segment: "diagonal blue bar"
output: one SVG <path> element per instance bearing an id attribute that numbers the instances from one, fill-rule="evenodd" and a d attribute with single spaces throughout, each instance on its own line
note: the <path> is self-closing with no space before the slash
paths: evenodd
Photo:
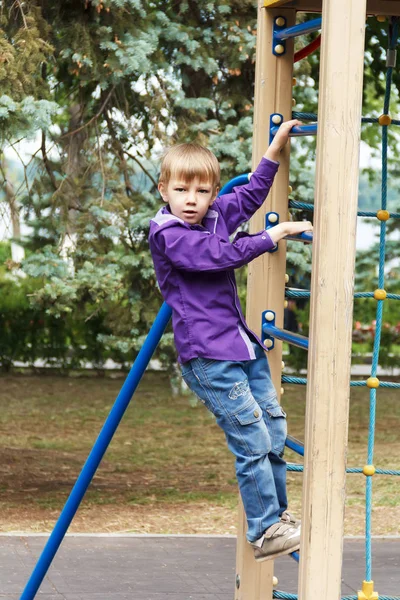
<path id="1" fill-rule="evenodd" d="M 264 323 L 262 328 L 264 334 L 276 339 L 287 342 L 295 346 L 308 350 L 308 338 L 299 334 L 295 334 L 289 331 L 282 329 L 268 323 Z"/>
<path id="2" fill-rule="evenodd" d="M 156 348 L 171 317 L 171 308 L 164 302 L 135 361 L 88 457 L 53 530 L 45 546 L 33 572 L 19 600 L 32 600 L 35 596 L 60 545 L 71 522 L 96 471 L 112 438 L 122 418 L 134 392 Z"/>
<path id="3" fill-rule="evenodd" d="M 286 28 L 274 31 L 274 37 L 279 40 L 285 40 L 289 39 L 317 31 L 321 28 L 322 18 L 318 18 L 313 20 L 293 26 L 293 27 Z"/>
<path id="4" fill-rule="evenodd" d="M 317 124 L 312 124 L 310 125 L 302 125 L 293 127 L 290 132 L 289 137 L 299 137 L 313 135 L 317 135 Z M 272 137 L 275 136 L 279 128 L 278 126 L 273 126 L 275 127 L 271 127 L 270 133 Z"/>

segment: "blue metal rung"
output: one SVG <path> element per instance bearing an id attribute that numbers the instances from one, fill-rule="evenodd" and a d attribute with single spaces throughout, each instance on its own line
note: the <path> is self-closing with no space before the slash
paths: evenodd
<path id="1" fill-rule="evenodd" d="M 300 557 L 299 552 L 294 552 L 289 555 L 292 557 L 298 564 L 300 560 Z"/>
<path id="2" fill-rule="evenodd" d="M 279 213 L 273 211 L 266 213 L 265 220 L 265 228 L 267 231 L 279 224 Z M 313 236 L 312 232 L 304 232 L 297 235 L 288 235 L 284 237 L 285 240 L 296 241 L 300 241 L 306 243 L 311 243 L 313 240 Z M 278 242 L 271 251 L 270 249 L 270 253 L 276 252 L 278 249 L 278 244 Z"/>
<path id="3" fill-rule="evenodd" d="M 296 241 L 307 242 L 309 243 L 313 241 L 313 234 L 310 232 L 303 232 L 303 233 L 296 235 L 289 235 L 284 238 L 286 240 Z"/>
<path id="4" fill-rule="evenodd" d="M 263 326 L 263 333 L 265 336 L 281 340 L 295 346 L 308 350 L 309 340 L 304 336 L 290 332 L 290 331 L 278 328 L 276 326 L 265 323 Z"/>
<path id="5" fill-rule="evenodd" d="M 309 125 L 294 126 L 289 133 L 289 137 L 299 137 L 313 135 L 317 135 L 317 128 L 318 128 L 317 124 L 313 124 Z M 270 130 L 271 137 L 274 137 L 280 127 L 274 126 Z"/>
<path id="6" fill-rule="evenodd" d="M 274 55 L 278 57 L 286 54 L 286 40 L 287 40 L 319 30 L 321 27 L 322 19 L 320 18 L 293 26 L 288 28 L 286 18 L 283 16 L 278 16 L 274 18 L 273 27 L 273 36 L 272 51 Z"/>
<path id="7" fill-rule="evenodd" d="M 271 351 L 274 347 L 274 340 L 277 339 L 284 341 L 298 347 L 308 350 L 308 339 L 304 336 L 279 328 L 275 326 L 275 312 L 267 310 L 262 313 L 262 329 L 264 345 Z"/>
<path id="8" fill-rule="evenodd" d="M 276 28 L 276 31 L 274 31 L 274 38 L 281 41 L 291 39 L 299 36 L 308 34 L 317 31 L 321 29 L 322 22 L 322 18 L 319 18 L 287 28 Z"/>
<path id="9" fill-rule="evenodd" d="M 285 445 L 292 450 L 301 456 L 304 456 L 304 444 L 292 436 L 288 435 L 286 439 Z"/>

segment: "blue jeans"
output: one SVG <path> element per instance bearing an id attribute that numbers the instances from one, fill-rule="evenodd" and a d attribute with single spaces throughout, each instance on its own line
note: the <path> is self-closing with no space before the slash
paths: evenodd
<path id="1" fill-rule="evenodd" d="M 182 365 L 182 377 L 190 388 L 215 416 L 218 424 L 224 431 L 229 448 L 236 458 L 236 474 L 248 524 L 247 539 L 251 542 L 257 540 L 269 526 L 278 521 L 283 511 L 287 509 L 286 480 L 286 463 L 283 456 L 287 432 L 286 415 L 278 403 L 275 389 L 271 381 L 269 365 L 263 350 L 258 344 L 254 343 L 256 359 L 238 362 L 196 358 Z"/>

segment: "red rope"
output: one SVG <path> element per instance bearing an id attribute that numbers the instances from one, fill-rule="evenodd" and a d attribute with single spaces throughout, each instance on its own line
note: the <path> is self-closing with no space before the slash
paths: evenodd
<path id="1" fill-rule="evenodd" d="M 320 47 L 321 43 L 321 35 L 319 35 L 315 40 L 305 47 L 303 48 L 299 51 L 295 53 L 294 57 L 294 61 L 295 63 L 308 56 Z"/>

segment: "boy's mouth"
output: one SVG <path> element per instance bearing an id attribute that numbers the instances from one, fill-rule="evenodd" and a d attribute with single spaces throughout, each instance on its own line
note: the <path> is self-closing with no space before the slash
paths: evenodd
<path id="1" fill-rule="evenodd" d="M 183 213 L 185 216 L 194 216 L 198 213 L 196 211 L 192 210 L 184 210 Z"/>

